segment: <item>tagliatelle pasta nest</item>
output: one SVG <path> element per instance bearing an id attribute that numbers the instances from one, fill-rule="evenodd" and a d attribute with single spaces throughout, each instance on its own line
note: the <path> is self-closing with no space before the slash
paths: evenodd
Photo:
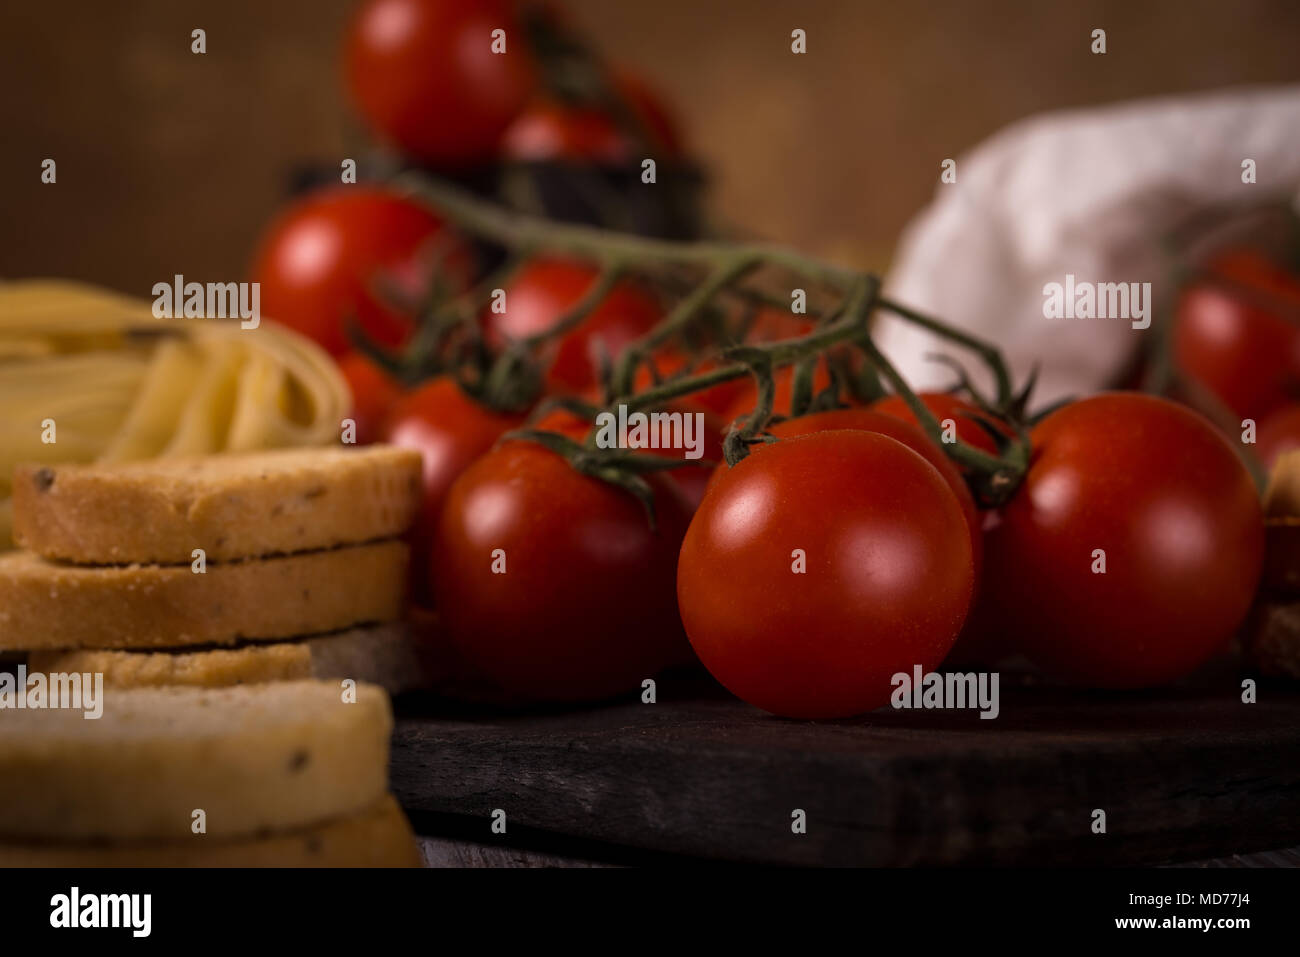
<path id="1" fill-rule="evenodd" d="M 338 441 L 340 423 L 350 407 L 349 388 L 329 356 L 314 343 L 273 323 L 261 322 L 256 329 L 241 329 L 238 320 L 158 319 L 147 302 L 84 284 L 57 280 L 0 281 L 0 549 L 11 547 L 11 484 L 13 467 L 20 462 L 54 463 L 133 460 L 268 448 L 321 445 Z"/>

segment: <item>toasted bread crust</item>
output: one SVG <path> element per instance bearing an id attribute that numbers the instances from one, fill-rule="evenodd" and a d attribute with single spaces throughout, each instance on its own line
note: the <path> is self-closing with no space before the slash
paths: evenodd
<path id="1" fill-rule="evenodd" d="M 165 652 L 102 650 L 56 651 L 33 652 L 28 659 L 28 672 L 59 673 L 103 673 L 106 688 L 129 688 L 183 686 L 208 688 L 312 678 L 327 679 L 349 678 L 378 685 L 393 694 L 425 686 L 429 679 L 427 667 L 404 623 L 391 623 L 296 641 L 187 652 Z"/>
<path id="2" fill-rule="evenodd" d="M 9 842 L 140 842 L 194 840 L 195 810 L 203 810 L 208 840 L 247 838 L 315 825 L 360 812 L 381 799 L 387 790 L 387 760 L 392 721 L 387 694 L 372 685 L 356 685 L 354 702 L 347 702 L 339 682 L 306 681 L 217 689 L 153 689 L 104 691 L 102 718 L 87 721 L 80 710 L 7 710 L 0 726 L 0 839 Z"/>
<path id="3" fill-rule="evenodd" d="M 15 542 L 46 558 L 85 564 L 189 564 L 193 550 L 201 547 L 212 562 L 330 548 L 397 536 L 409 529 L 420 503 L 422 459 L 417 451 L 389 446 L 361 448 L 297 449 L 103 465 L 18 466 L 14 472 L 13 515 Z"/>
<path id="4" fill-rule="evenodd" d="M 191 645 L 230 644 L 238 640 L 274 640 L 347 628 L 358 624 L 396 620 L 402 613 L 408 552 L 405 544 L 393 541 L 261 560 L 209 565 L 201 575 L 188 566 L 137 565 L 118 567 L 82 567 L 47 562 L 25 551 L 0 555 L 0 650 L 177 648 Z"/>
<path id="5" fill-rule="evenodd" d="M 394 798 L 386 796 L 359 813 L 317 825 L 267 837 L 232 841 L 211 840 L 205 835 L 193 835 L 187 840 L 166 843 L 82 845 L 42 843 L 0 843 L 0 868 L 21 867 L 256 867 L 263 868 L 332 867 L 419 867 L 422 861 L 410 825 Z"/>

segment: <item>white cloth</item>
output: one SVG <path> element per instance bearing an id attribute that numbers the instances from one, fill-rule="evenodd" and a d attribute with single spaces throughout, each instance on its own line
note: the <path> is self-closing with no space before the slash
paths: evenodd
<path id="1" fill-rule="evenodd" d="M 1089 282 L 1150 282 L 1157 317 L 1171 290 L 1158 239 L 1201 205 L 1231 203 L 1254 204 L 1279 194 L 1295 195 L 1300 183 L 1300 86 L 1239 89 L 1043 115 L 1011 125 L 956 161 L 956 183 L 938 185 L 935 200 L 907 226 L 885 287 L 888 296 L 994 342 L 1003 349 L 1018 384 L 1037 363 L 1041 368 L 1034 406 L 1103 388 L 1123 369 L 1142 336 L 1153 334 L 1116 319 L 1048 319 L 1043 315 L 1044 285 L 1073 276 Z M 879 322 L 877 343 L 916 389 L 951 386 L 952 372 L 925 357 L 930 352 L 962 353 L 923 331 L 889 316 Z M 1242 160 L 1255 160 L 1257 183 L 1242 183 Z"/>

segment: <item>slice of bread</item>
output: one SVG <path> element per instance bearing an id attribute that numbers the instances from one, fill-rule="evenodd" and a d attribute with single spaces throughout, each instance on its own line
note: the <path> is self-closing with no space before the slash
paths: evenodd
<path id="1" fill-rule="evenodd" d="M 372 685 L 357 685 L 350 703 L 340 682 L 301 681 L 218 689 L 104 690 L 102 718 L 87 720 L 80 709 L 4 710 L 0 718 L 0 841 L 136 842 L 244 839 L 311 826 L 364 811 L 387 793 L 387 763 L 392 720 L 387 694 Z M 201 809 L 206 832 L 197 836 L 193 829 Z"/>
<path id="2" fill-rule="evenodd" d="M 360 624 L 395 620 L 401 617 L 409 549 L 402 542 L 391 541 L 254 561 L 207 564 L 205 573 L 195 573 L 190 565 L 174 566 L 145 565 L 94 567 L 50 563 L 26 551 L 0 555 L 0 650 L 177 648 L 192 645 L 231 644 L 238 640 L 272 640 L 338 630 Z"/>
<path id="3" fill-rule="evenodd" d="M 29 867 L 189 867 L 221 868 L 238 867 L 292 868 L 307 867 L 421 867 L 421 857 L 410 825 L 396 801 L 387 794 L 373 805 L 353 815 L 284 833 L 244 840 L 215 840 L 206 835 L 192 835 L 187 839 L 165 843 L 77 845 L 42 843 L 0 843 L 0 868 Z"/>
<path id="4" fill-rule="evenodd" d="M 421 455 L 416 451 L 387 445 L 353 449 L 343 447 L 218 454 L 199 458 L 93 465 L 19 465 L 14 472 L 13 511 L 14 541 L 44 557 L 83 564 L 189 564 L 194 549 L 203 549 L 211 562 L 329 548 L 398 536 L 411 526 L 421 498 Z"/>
<path id="5" fill-rule="evenodd" d="M 106 688 L 186 686 L 209 688 L 310 678 L 354 680 L 378 685 L 393 694 L 428 686 L 433 676 L 405 623 L 397 622 L 287 642 L 185 652 L 96 650 L 32 652 L 27 663 L 29 672 L 103 674 Z"/>

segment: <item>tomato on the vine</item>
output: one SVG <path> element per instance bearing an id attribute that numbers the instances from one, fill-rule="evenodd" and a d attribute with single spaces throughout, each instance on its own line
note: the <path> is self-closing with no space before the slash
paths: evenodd
<path id="1" fill-rule="evenodd" d="M 426 282 L 433 246 L 446 237 L 444 223 L 426 208 L 381 188 L 345 185 L 313 194 L 287 208 L 269 227 L 262 239 L 251 270 L 252 280 L 260 284 L 260 310 L 264 315 L 313 339 L 336 357 L 351 349 L 344 323 L 355 319 L 363 333 L 380 346 L 395 347 L 404 343 L 413 329 L 412 319 L 377 293 L 376 284 L 387 279 L 414 293 Z M 452 284 L 464 283 L 469 256 L 460 242 L 449 238 L 450 248 L 442 263 Z"/>
<path id="2" fill-rule="evenodd" d="M 939 472 L 917 453 L 883 434 L 847 430 L 815 433 L 782 440 L 734 465 L 707 494 L 687 531 L 678 565 L 677 591 L 682 620 L 697 655 L 714 677 L 740 698 L 775 714 L 805 719 L 853 716 L 889 702 L 893 674 L 937 668 L 955 641 L 973 595 L 974 571 L 969 531 L 959 502 Z"/>
<path id="3" fill-rule="evenodd" d="M 720 364 L 716 358 L 707 357 L 693 364 L 690 358 L 678 348 L 670 346 L 659 349 L 653 356 L 653 370 L 645 363 L 638 367 L 634 384 L 635 391 L 641 392 L 653 387 L 657 382 L 680 376 L 703 374 L 718 368 Z M 747 387 L 747 379 L 736 378 L 690 394 L 689 399 L 713 414 L 725 420 L 727 413 Z"/>
<path id="4" fill-rule="evenodd" d="M 391 407 L 382 432 L 384 442 L 421 451 L 423 458 L 423 497 L 420 511 L 412 533 L 412 584 L 415 598 L 424 604 L 429 600 L 427 573 L 433 540 L 444 501 L 452 484 L 468 466 L 491 449 L 501 435 L 523 423 L 523 417 L 491 410 L 468 396 L 454 380 L 445 377 L 432 380 L 403 397 Z"/>
<path id="5" fill-rule="evenodd" d="M 346 73 L 349 89 L 365 120 L 377 133 L 416 159 L 437 167 L 457 169 L 493 160 L 503 132 L 524 107 L 536 87 L 536 67 L 510 0 L 365 0 L 350 25 L 346 45 Z M 493 51 L 496 43 L 505 43 L 504 52 Z"/>
<path id="6" fill-rule="evenodd" d="M 369 444 L 379 440 L 380 430 L 389 411 L 402 395 L 401 386 L 372 360 L 358 352 L 350 352 L 338 360 L 338 366 L 348 385 L 352 398 L 349 415 L 355 422 L 357 444 Z"/>
<path id="7" fill-rule="evenodd" d="M 593 701 L 640 688 L 641 682 L 683 657 L 684 641 L 674 599 L 674 569 L 688 511 L 676 486 L 658 474 L 648 477 L 655 496 L 656 526 L 652 531 L 642 504 L 626 490 L 577 472 L 561 456 L 531 441 L 507 441 L 469 467 L 449 490 L 435 545 L 431 584 L 447 634 L 474 669 L 508 693 L 540 701 Z"/>
<path id="8" fill-rule="evenodd" d="M 686 416 L 701 415 L 699 421 L 702 434 L 692 433 L 693 438 L 700 443 L 701 460 L 710 464 L 689 464 L 663 472 L 664 476 L 678 486 L 692 511 L 699 505 L 709 485 L 718 463 L 722 461 L 723 424 L 713 413 L 699 404 L 692 398 L 675 401 L 659 411 Z M 546 414 L 532 426 L 540 430 L 558 432 L 578 441 L 584 441 L 593 424 L 578 414 L 563 408 L 558 408 Z M 685 450 L 676 448 L 645 449 L 646 454 L 686 459 Z M 648 414 L 657 410 L 645 410 Z"/>
<path id="9" fill-rule="evenodd" d="M 555 391 L 578 393 L 597 383 L 601 358 L 615 359 L 621 351 L 651 329 L 661 317 L 659 307 L 650 295 L 631 282 L 620 282 L 576 328 L 562 334 L 541 351 L 542 360 L 549 363 L 546 385 Z M 558 259 L 537 259 L 521 267 L 506 287 L 503 313 L 485 309 L 483 319 L 487 343 L 497 349 L 503 348 L 508 342 L 551 331 L 567 312 L 580 303 L 599 275 L 598 269 L 584 263 Z"/>
<path id="10" fill-rule="evenodd" d="M 1237 286 L 1219 284 L 1211 280 L 1199 280 L 1186 287 L 1177 304 L 1172 342 L 1176 367 L 1216 395 L 1231 410 L 1245 417 L 1261 418 L 1296 396 L 1300 384 L 1300 278 L 1284 271 L 1258 253 L 1248 250 L 1233 250 L 1210 262 L 1206 271 Z"/>
<path id="11" fill-rule="evenodd" d="M 772 412 L 776 415 L 787 416 L 791 415 L 794 392 L 795 368 L 791 365 L 772 370 L 774 389 Z M 758 399 L 758 388 L 754 378 L 738 380 L 742 384 L 723 417 L 729 422 L 750 416 L 755 409 Z M 833 381 L 825 356 L 819 356 L 814 369 L 812 379 L 812 396 L 816 395 L 831 385 Z"/>
<path id="12" fill-rule="evenodd" d="M 1167 682 L 1189 674 L 1223 647 L 1250 608 L 1259 578 L 1263 553 L 1263 524 L 1258 494 L 1249 474 L 1225 439 L 1201 416 L 1168 400 L 1132 393 L 1111 393 L 1076 402 L 1051 414 L 1030 434 L 1034 452 L 1022 485 L 986 537 L 986 586 L 993 593 L 996 618 L 1021 650 L 1049 673 L 1072 683 L 1104 688 L 1138 688 Z"/>
<path id="13" fill-rule="evenodd" d="M 997 446 L 993 438 L 975 419 L 980 419 L 996 426 L 995 422 L 975 405 L 950 393 L 921 393 L 917 396 L 942 425 L 947 420 L 951 420 L 956 437 L 961 441 L 987 453 L 997 454 Z M 870 408 L 878 412 L 918 426 L 920 421 L 901 396 L 891 395 L 873 402 Z"/>

